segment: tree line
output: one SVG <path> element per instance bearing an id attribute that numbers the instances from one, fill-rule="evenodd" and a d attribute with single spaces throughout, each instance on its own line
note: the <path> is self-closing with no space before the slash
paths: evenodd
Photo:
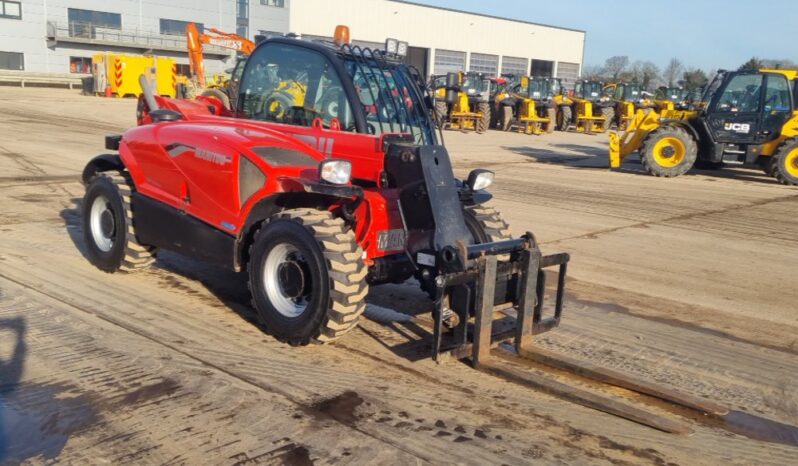
<path id="1" fill-rule="evenodd" d="M 628 56 L 612 56 L 605 61 L 604 65 L 586 65 L 583 69 L 582 78 L 606 82 L 616 82 L 623 81 L 640 83 L 644 89 L 651 90 L 664 86 L 671 87 L 679 86 L 692 92 L 707 85 L 710 78 L 716 74 L 717 70 L 711 70 L 707 72 L 700 68 L 688 67 L 680 60 L 673 57 L 662 70 L 651 61 L 631 61 Z M 761 59 L 753 57 L 740 66 L 739 70 L 753 70 L 765 68 L 777 68 L 794 69 L 798 68 L 798 64 L 790 60 Z"/>

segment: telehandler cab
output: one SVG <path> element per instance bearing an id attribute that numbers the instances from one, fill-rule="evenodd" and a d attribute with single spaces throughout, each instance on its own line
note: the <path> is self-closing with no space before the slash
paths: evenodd
<path id="1" fill-rule="evenodd" d="M 416 278 L 433 300 L 432 321 L 416 318 L 413 324 L 431 334 L 430 350 L 435 361 L 469 359 L 475 367 L 665 432 L 688 433 L 687 424 L 634 405 L 637 394 L 624 403 L 616 394 L 601 395 L 549 379 L 505 359 L 523 357 L 705 413 L 721 415 L 728 411 L 709 401 L 547 351 L 533 341 L 534 335 L 557 328 L 561 319 L 568 254 L 542 255 L 532 232 L 512 239 L 507 224 L 496 210 L 486 205 L 494 173 L 476 168 L 463 180 L 455 178 L 448 152 L 435 130 L 434 103 L 418 71 L 402 62 L 403 44 L 388 39 L 385 51 L 348 45 L 348 28 L 338 27 L 334 42 L 315 42 L 286 37 L 269 38 L 257 46 L 247 62 L 231 110 L 213 96 L 187 100 L 156 97 L 145 75 L 140 79 L 144 93 L 136 115 L 140 126 L 106 139 L 107 154 L 93 158 L 84 169 L 83 233 L 89 260 L 104 272 L 130 271 L 148 266 L 162 249 L 246 273 L 254 308 L 263 331 L 290 345 L 331 342 L 353 329 L 364 312 L 370 286 Z M 284 82 L 296 82 L 306 91 L 299 103 L 275 113 L 269 104 Z M 547 278 L 556 278 L 554 304 L 544 306 Z M 512 353 L 499 344 L 514 341 Z"/>
<path id="2" fill-rule="evenodd" d="M 654 100 L 654 104 L 658 112 L 678 110 L 689 110 L 691 105 L 690 98 L 689 100 L 690 93 L 686 90 L 680 87 L 661 87 L 655 91 Z"/>
<path id="3" fill-rule="evenodd" d="M 719 72 L 706 90 L 698 108 L 694 110 L 668 110 L 661 113 L 652 112 L 645 114 L 640 111 L 624 134 L 610 133 L 610 168 L 616 168 L 632 153 L 639 152 L 643 166 L 651 175 L 669 177 L 682 175 L 698 163 L 705 168 L 718 168 L 725 162 L 738 162 L 746 166 L 758 166 L 781 183 L 788 185 L 798 185 L 798 116 L 795 95 L 798 70 L 761 70 L 751 71 Z"/>

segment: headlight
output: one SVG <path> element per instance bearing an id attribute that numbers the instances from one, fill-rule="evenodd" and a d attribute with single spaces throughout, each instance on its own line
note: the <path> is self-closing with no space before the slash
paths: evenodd
<path id="1" fill-rule="evenodd" d="M 319 168 L 319 175 L 321 179 L 330 183 L 343 185 L 349 183 L 351 176 L 351 164 L 349 161 L 337 160 L 327 160 L 320 163 Z"/>
<path id="2" fill-rule="evenodd" d="M 476 191 L 482 190 L 488 188 L 492 183 L 494 179 L 495 174 L 491 171 L 482 169 L 475 169 L 469 174 L 468 178 L 467 183 L 471 190 Z"/>

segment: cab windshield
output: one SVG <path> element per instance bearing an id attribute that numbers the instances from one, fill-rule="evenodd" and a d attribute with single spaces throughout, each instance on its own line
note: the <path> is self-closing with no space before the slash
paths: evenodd
<path id="1" fill-rule="evenodd" d="M 584 82 L 577 84 L 576 93 L 581 98 L 588 100 L 597 100 L 601 98 L 603 94 L 603 85 L 599 82 Z"/>
<path id="2" fill-rule="evenodd" d="M 642 96 L 641 85 L 631 84 L 624 86 L 624 91 L 623 100 L 636 102 L 642 100 Z"/>
<path id="3" fill-rule="evenodd" d="M 347 49 L 343 55 L 345 68 L 352 80 L 361 105 L 364 111 L 368 133 L 375 135 L 394 133 L 411 134 L 416 144 L 428 145 L 437 143 L 432 121 L 429 117 L 424 97 L 424 91 L 417 84 L 421 77 L 412 75 L 414 70 L 403 64 L 389 63 L 377 52 L 355 46 Z"/>
<path id="4" fill-rule="evenodd" d="M 534 79 L 530 81 L 528 96 L 533 99 L 547 99 L 559 94 L 560 88 L 560 84 L 558 80 L 550 79 Z"/>

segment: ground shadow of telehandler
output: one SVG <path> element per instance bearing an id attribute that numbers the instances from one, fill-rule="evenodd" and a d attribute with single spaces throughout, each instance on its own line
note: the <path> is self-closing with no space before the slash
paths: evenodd
<path id="1" fill-rule="evenodd" d="M 552 149 L 542 149 L 525 146 L 503 147 L 503 149 L 531 158 L 537 163 L 554 164 L 579 169 L 602 169 L 609 170 L 608 148 L 573 144 L 551 144 Z M 709 182 L 718 179 L 725 179 L 777 185 L 777 181 L 757 168 L 747 167 L 732 163 L 728 163 L 720 168 L 705 168 L 698 166 L 694 167 L 683 176 L 696 177 L 705 177 Z M 639 155 L 635 153 L 626 158 L 621 167 L 611 171 L 622 173 L 650 176 L 650 174 L 642 168 Z"/>
<path id="2" fill-rule="evenodd" d="M 387 285 L 373 288 L 366 301 L 370 303 L 365 317 L 376 322 L 396 336 L 390 340 L 402 340 L 402 343 L 390 343 L 376 333 L 364 327 L 363 331 L 379 343 L 399 356 L 412 361 L 428 357 L 431 346 L 431 334 L 415 321 L 415 314 L 429 312 L 432 308 L 432 302 L 416 283 L 411 281 L 403 285 Z M 262 329 L 251 303 L 251 296 L 247 286 L 247 272 L 237 272 L 204 263 L 167 251 L 158 253 L 157 259 L 148 273 L 158 274 L 164 288 L 191 294 L 197 291 L 186 286 L 180 277 L 200 284 L 213 295 L 220 304 L 254 326 Z M 72 198 L 70 207 L 59 212 L 69 236 L 76 249 L 87 259 L 81 216 L 82 198 Z M 396 310 L 390 319 L 386 319 L 386 314 L 379 312 L 383 307 Z"/>
<path id="3" fill-rule="evenodd" d="M 10 413 L 8 400 L 18 388 L 22 377 L 27 349 L 25 340 L 26 328 L 25 320 L 19 316 L 12 318 L 0 318 L 0 334 L 5 339 L 10 332 L 14 337 L 13 349 L 8 359 L 0 358 L 0 464 L 12 463 L 17 460 L 11 457 L 15 453 L 11 452 L 12 441 L 14 434 L 14 416 Z M 2 301 L 2 291 L 0 291 L 0 301 Z"/>

